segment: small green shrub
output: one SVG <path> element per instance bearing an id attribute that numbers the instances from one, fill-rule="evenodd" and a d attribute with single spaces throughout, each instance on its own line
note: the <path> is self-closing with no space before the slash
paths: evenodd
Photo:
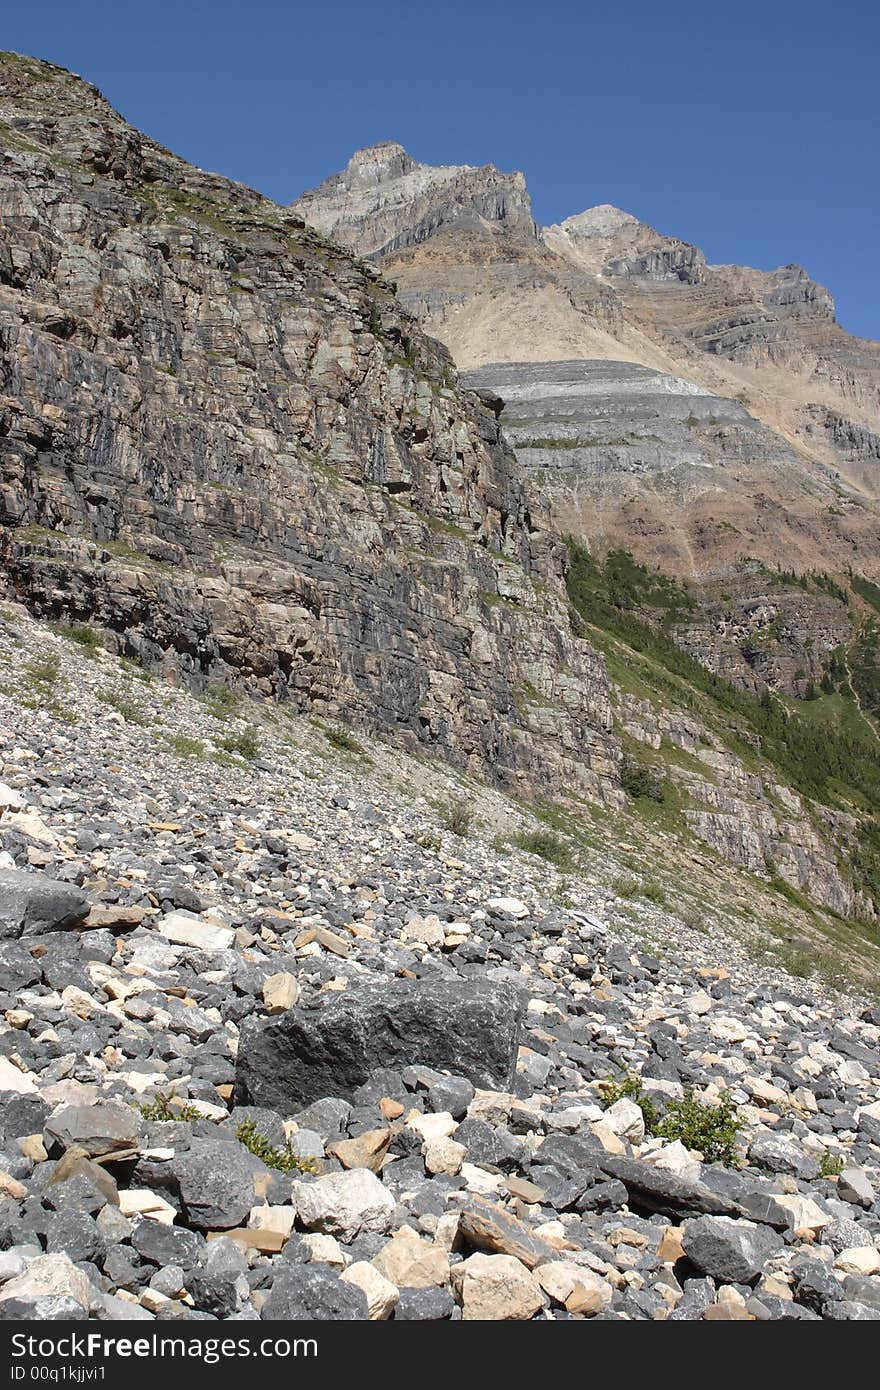
<path id="1" fill-rule="evenodd" d="M 655 1130 L 656 1136 L 672 1140 L 680 1140 L 686 1148 L 700 1151 L 707 1162 L 718 1162 L 729 1167 L 739 1166 L 739 1158 L 735 1146 L 741 1123 L 736 1117 L 734 1104 L 727 1093 L 722 1094 L 716 1106 L 700 1102 L 694 1096 L 692 1088 L 686 1088 L 683 1100 L 670 1102 L 664 1118 Z"/>
<path id="2" fill-rule="evenodd" d="M 100 701 L 120 714 L 126 723 L 142 726 L 146 726 L 148 721 L 139 707 L 129 699 L 108 688 L 96 691 L 96 696 Z"/>
<path id="3" fill-rule="evenodd" d="M 616 896 L 628 899 L 634 899 L 641 895 L 641 886 L 638 880 L 631 876 L 623 875 L 615 879 L 612 884 L 612 889 Z"/>
<path id="4" fill-rule="evenodd" d="M 441 824 L 443 828 L 460 837 L 465 837 L 471 832 L 473 825 L 473 812 L 464 800 L 456 798 L 450 798 L 439 807 Z"/>
<path id="5" fill-rule="evenodd" d="M 643 899 L 662 906 L 666 901 L 666 895 L 663 887 L 652 880 L 642 881 L 630 876 L 624 875 L 615 879 L 611 885 L 614 892 L 618 897 L 629 899 Z"/>
<path id="6" fill-rule="evenodd" d="M 95 629 L 85 624 L 68 626 L 59 624 L 53 629 L 62 637 L 91 653 L 103 648 L 103 644 L 99 635 Z"/>
<path id="7" fill-rule="evenodd" d="M 424 832 L 415 838 L 415 843 L 424 849 L 436 852 L 442 848 L 442 842 L 440 836 L 431 832 Z"/>
<path id="8" fill-rule="evenodd" d="M 38 687 L 51 688 L 58 682 L 60 677 L 58 656 L 52 653 L 43 658 L 30 660 L 22 670 L 27 682 Z"/>
<path id="9" fill-rule="evenodd" d="M 807 951 L 794 949 L 786 949 L 780 952 L 779 961 L 786 973 L 796 978 L 807 979 L 813 975 L 815 967 L 815 960 Z"/>
<path id="10" fill-rule="evenodd" d="M 631 1099 L 641 1109 L 644 1120 L 646 1133 L 655 1134 L 660 1120 L 659 1112 L 651 1099 L 643 1095 L 643 1085 L 641 1077 L 635 1073 L 629 1073 L 622 1081 L 606 1083 L 603 1096 L 607 1108 L 623 1098 Z"/>
<path id="11" fill-rule="evenodd" d="M 165 734 L 165 740 L 171 749 L 180 756 L 199 759 L 205 756 L 205 744 L 199 739 L 177 733 Z"/>
<path id="12" fill-rule="evenodd" d="M 365 756 L 365 751 L 360 743 L 345 729 L 334 727 L 323 728 L 324 735 L 330 745 L 340 751 L 355 753 L 360 756 Z"/>
<path id="13" fill-rule="evenodd" d="M 621 784 L 624 790 L 631 799 L 647 798 L 662 804 L 665 798 L 665 788 L 663 779 L 655 774 L 650 768 L 632 759 L 624 757 L 621 766 Z"/>
<path id="14" fill-rule="evenodd" d="M 259 756 L 260 750 L 259 741 L 253 728 L 243 732 L 230 735 L 220 740 L 219 745 L 225 752 L 238 754 L 247 761 L 253 761 Z"/>
<path id="15" fill-rule="evenodd" d="M 521 849 L 544 859 L 562 870 L 570 870 L 575 866 L 570 846 L 559 836 L 548 830 L 538 829 L 530 832 L 521 832 L 514 837 L 514 843 Z"/>
<path id="16" fill-rule="evenodd" d="M 843 1160 L 840 1155 L 834 1154 L 829 1151 L 825 1151 L 820 1160 L 820 1177 L 824 1178 L 839 1177 L 843 1170 Z"/>
<path id="17" fill-rule="evenodd" d="M 314 1159 L 300 1158 L 292 1152 L 289 1143 L 283 1148 L 277 1148 L 258 1130 L 254 1121 L 244 1121 L 236 1128 L 236 1136 L 245 1147 L 268 1167 L 283 1171 L 294 1170 L 309 1173 L 317 1173 L 317 1165 Z"/>
<path id="18" fill-rule="evenodd" d="M 225 719 L 236 710 L 241 701 L 241 697 L 227 685 L 219 681 L 208 686 L 204 696 L 204 700 L 212 716 L 219 720 Z"/>
<path id="19" fill-rule="evenodd" d="M 173 1104 L 173 1096 L 169 1093 L 157 1093 L 152 1102 L 146 1104 L 142 1104 L 139 1108 L 143 1118 L 149 1121 L 165 1122 L 170 1121 L 181 1122 L 197 1120 L 201 1117 L 199 1112 L 194 1106 L 181 1103 Z"/>

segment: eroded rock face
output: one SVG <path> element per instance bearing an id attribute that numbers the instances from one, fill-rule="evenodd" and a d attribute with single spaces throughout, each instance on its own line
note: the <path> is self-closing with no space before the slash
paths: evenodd
<path id="1" fill-rule="evenodd" d="M 0 479 L 1 560 L 6 589 L 44 616 L 101 624 L 115 635 L 118 650 L 197 687 L 210 678 L 237 678 L 249 689 L 436 749 L 463 767 L 488 769 L 508 783 L 551 780 L 600 795 L 615 771 L 604 663 L 569 635 L 560 578 L 565 556 L 532 508 L 492 409 L 458 390 L 448 353 L 423 336 L 376 273 L 323 242 L 296 217 L 241 186 L 194 169 L 129 128 L 94 89 L 54 66 L 6 55 L 0 62 L 0 116 L 8 132 L 0 177 L 4 251 L 0 269 L 3 458 Z M 528 723 L 518 712 L 517 691 L 527 682 L 546 693 L 553 711 Z"/>

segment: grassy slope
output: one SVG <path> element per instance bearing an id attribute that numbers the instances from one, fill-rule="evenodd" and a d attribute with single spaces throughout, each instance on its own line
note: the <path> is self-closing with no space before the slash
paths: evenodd
<path id="1" fill-rule="evenodd" d="M 690 596 L 673 581 L 646 570 L 624 552 L 614 551 L 599 562 L 578 545 L 571 543 L 568 587 L 575 622 L 605 653 L 611 677 L 625 691 L 656 704 L 692 712 L 753 770 L 766 773 L 769 768 L 810 800 L 861 816 L 860 847 L 850 866 L 854 882 L 880 902 L 880 763 L 875 729 L 856 700 L 844 675 L 833 690 L 809 701 L 781 700 L 768 692 L 759 699 L 713 674 L 677 646 L 669 632 L 693 605 Z M 640 798 L 652 822 L 657 820 L 659 811 Z M 819 588 L 834 583 L 820 576 Z M 677 819 L 671 806 L 665 820 Z M 637 749 L 624 750 L 638 758 Z"/>

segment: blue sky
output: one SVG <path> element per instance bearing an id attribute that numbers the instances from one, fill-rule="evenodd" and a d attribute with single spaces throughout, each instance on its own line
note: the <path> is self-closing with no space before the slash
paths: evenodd
<path id="1" fill-rule="evenodd" d="M 878 177 L 880 9 L 875 0 L 679 1 L 670 7 L 653 1 L 524 0 L 382 0 L 381 4 L 211 0 L 36 0 L 14 7 L 7 1 L 0 22 L 0 46 L 58 61 L 94 81 L 128 119 L 193 162 L 235 177 L 286 203 L 339 168 L 356 147 L 394 137 L 426 163 L 491 163 L 525 171 L 539 222 L 553 222 L 598 202 L 613 202 L 663 230 L 702 246 L 711 262 L 736 262 L 767 268 L 797 260 L 834 293 L 840 321 L 853 333 L 880 338 L 880 181 Z"/>

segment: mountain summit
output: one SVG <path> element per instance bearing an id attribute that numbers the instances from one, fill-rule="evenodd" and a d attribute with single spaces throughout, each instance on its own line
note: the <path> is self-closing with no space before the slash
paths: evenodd
<path id="1" fill-rule="evenodd" d="M 396 142 L 385 142 L 356 151 L 345 169 L 296 201 L 291 209 L 319 231 L 364 257 L 380 257 L 423 242 L 445 228 L 513 231 L 533 240 L 536 233 L 524 177 L 521 173 L 505 174 L 490 164 L 479 168 L 466 165 L 434 166 L 418 163 Z"/>

